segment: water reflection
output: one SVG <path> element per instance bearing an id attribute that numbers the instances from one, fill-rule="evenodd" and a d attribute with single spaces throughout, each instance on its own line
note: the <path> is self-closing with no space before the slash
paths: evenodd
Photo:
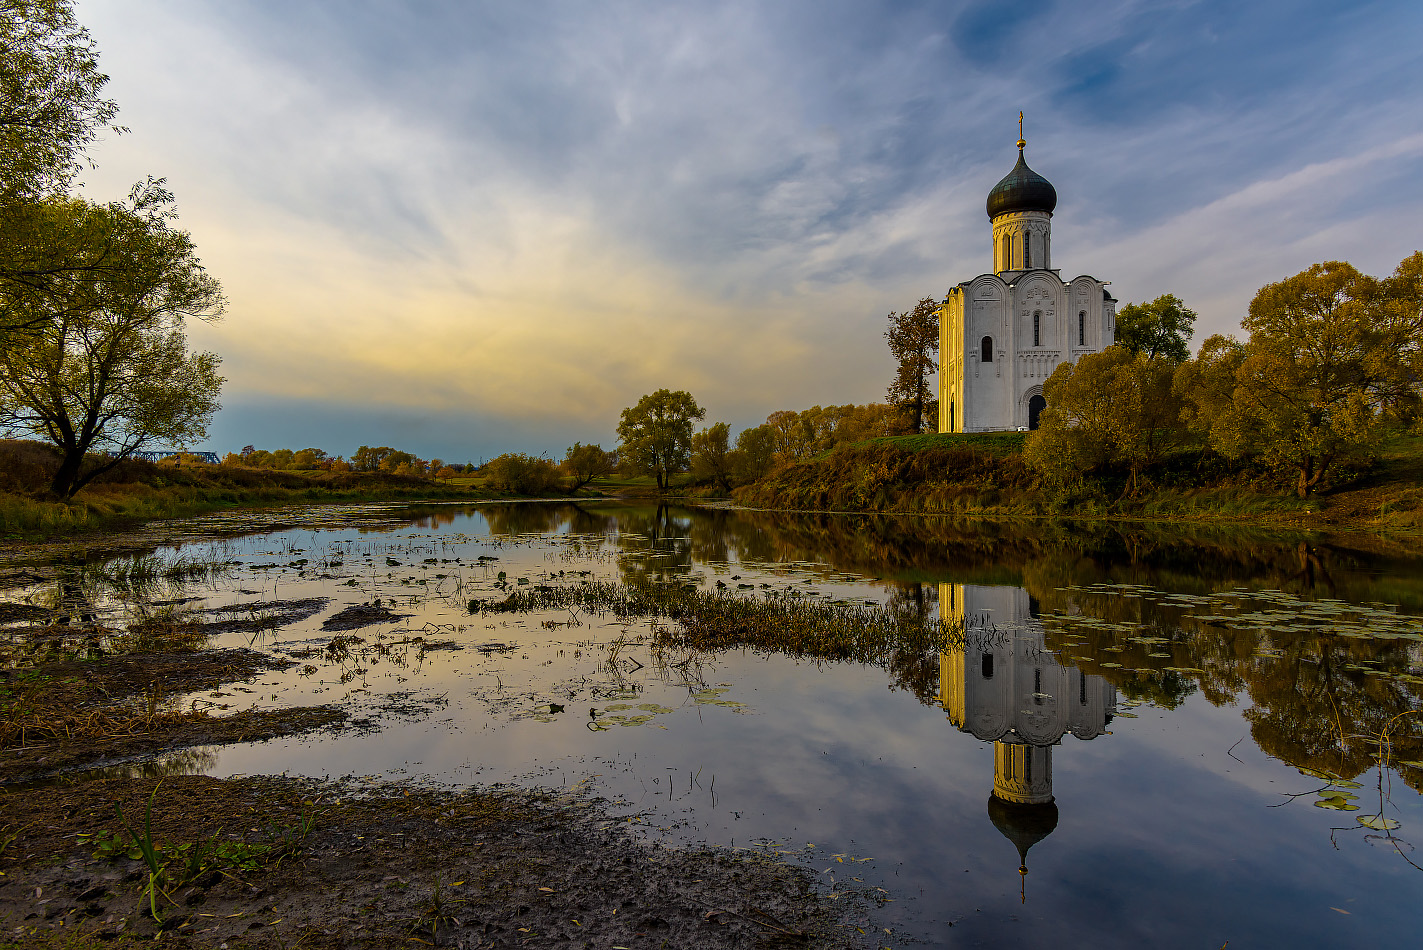
<path id="1" fill-rule="evenodd" d="M 940 653 L 940 702 L 954 726 L 994 746 L 993 789 L 987 806 L 990 821 L 1017 848 L 1024 885 L 1019 898 L 1026 900 L 1027 851 L 1054 831 L 1059 819 L 1052 787 L 1052 751 L 1069 732 L 1079 739 L 1092 739 L 1104 734 L 1115 709 L 1116 689 L 1106 678 L 1061 664 L 1045 643 L 1045 633 L 1030 595 L 1024 588 L 945 584 L 939 586 L 940 619 L 965 631 L 962 642 Z"/>

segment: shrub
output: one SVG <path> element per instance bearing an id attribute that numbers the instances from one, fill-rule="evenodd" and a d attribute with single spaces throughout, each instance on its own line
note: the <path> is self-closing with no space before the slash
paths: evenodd
<path id="1" fill-rule="evenodd" d="M 550 460 L 518 453 L 506 453 L 491 460 L 485 467 L 485 477 L 490 488 L 525 495 L 546 494 L 560 485 L 558 469 Z"/>

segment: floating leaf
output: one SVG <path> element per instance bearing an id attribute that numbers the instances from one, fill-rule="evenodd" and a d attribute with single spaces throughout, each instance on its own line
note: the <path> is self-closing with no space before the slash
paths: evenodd
<path id="1" fill-rule="evenodd" d="M 1381 815 L 1372 815 L 1370 816 L 1356 816 L 1356 821 L 1365 827 L 1379 831 L 1390 831 L 1401 827 L 1401 823 L 1397 820 L 1385 817 Z"/>

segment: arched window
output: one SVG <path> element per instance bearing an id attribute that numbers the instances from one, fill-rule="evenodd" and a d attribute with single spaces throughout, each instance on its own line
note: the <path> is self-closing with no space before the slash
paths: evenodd
<path id="1" fill-rule="evenodd" d="M 992 653 L 987 653 L 983 655 L 981 669 L 983 679 L 991 679 L 994 674 L 994 657 Z"/>
<path id="2" fill-rule="evenodd" d="M 1078 345 L 1081 346 L 1085 346 L 1085 311 L 1079 311 L 1078 338 L 1079 336 Z"/>
<path id="3" fill-rule="evenodd" d="M 1079 670 L 1079 685 L 1080 705 L 1085 706 L 1088 704 L 1085 680 L 1085 673 Z"/>
<path id="4" fill-rule="evenodd" d="M 1033 318 L 1033 346 L 1037 347 L 1041 345 L 1041 311 L 1035 311 Z"/>
<path id="5" fill-rule="evenodd" d="M 989 362 L 993 362 L 993 342 L 991 336 L 984 336 L 981 342 L 981 361 L 985 363 Z"/>
<path id="6" fill-rule="evenodd" d="M 1041 669 L 1034 669 L 1034 703 L 1040 706 L 1043 702 L 1041 676 Z"/>

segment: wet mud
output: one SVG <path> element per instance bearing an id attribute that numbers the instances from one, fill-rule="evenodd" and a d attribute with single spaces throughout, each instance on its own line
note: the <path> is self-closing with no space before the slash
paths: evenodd
<path id="1" fill-rule="evenodd" d="M 63 946 L 150 944 L 160 932 L 167 947 L 350 948 L 434 945 L 456 947 L 849 947 L 858 930 L 835 920 L 839 907 L 820 897 L 807 873 L 757 853 L 666 849 L 638 843 L 598 803 L 525 791 L 444 793 L 393 787 L 367 789 L 275 778 L 221 780 L 195 775 L 163 779 L 105 779 L 32 790 L 10 788 L 0 799 L 0 825 L 9 841 L 0 858 L 0 936 L 52 947 L 47 935 L 83 933 L 91 941 Z M 121 829 L 114 802 L 131 823 L 140 821 L 152 794 L 151 839 L 165 855 L 185 844 L 208 846 L 209 866 L 197 863 L 189 877 L 176 868 L 150 904 L 148 864 L 125 856 L 105 857 L 99 844 Z M 222 855 L 259 856 L 242 866 L 224 865 Z"/>

